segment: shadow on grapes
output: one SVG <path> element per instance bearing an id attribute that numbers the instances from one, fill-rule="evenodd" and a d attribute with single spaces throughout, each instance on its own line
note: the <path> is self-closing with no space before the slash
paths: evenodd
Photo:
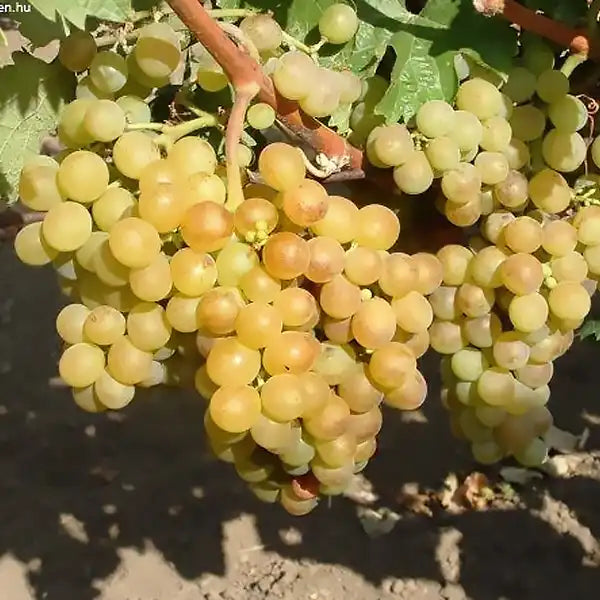
<path id="1" fill-rule="evenodd" d="M 398 412 L 387 413 L 378 455 L 365 472 L 382 504 L 400 512 L 402 518 L 390 534 L 372 540 L 362 530 L 353 501 L 342 498 L 323 503 L 311 516 L 293 519 L 278 507 L 257 502 L 226 464 L 218 463 L 205 451 L 202 426 L 203 400 L 167 389 L 141 395 L 127 410 L 109 415 L 87 415 L 75 407 L 67 390 L 48 384 L 56 374 L 58 344 L 54 331 L 54 318 L 61 304 L 51 270 L 34 271 L 18 264 L 7 245 L 0 246 L 0 378 L 2 382 L 0 421 L 0 556 L 9 553 L 32 567 L 28 576 L 38 598 L 87 600 L 98 595 L 93 581 L 110 576 L 120 563 L 120 548 L 155 546 L 183 577 L 193 579 L 205 573 L 224 574 L 223 526 L 243 514 L 253 514 L 262 546 L 284 557 L 346 566 L 378 586 L 384 578 L 420 578 L 444 584 L 450 575 L 440 553 L 440 541 L 448 530 L 455 530 L 459 555 L 456 579 L 473 599 L 587 598 L 600 586 L 600 571 L 581 565 L 587 553 L 573 536 L 558 533 L 555 527 L 529 511 L 541 507 L 546 489 L 569 506 L 585 525 L 598 535 L 599 483 L 579 477 L 535 489 L 526 507 L 508 511 L 473 512 L 462 515 L 436 514 L 433 518 L 404 514 L 394 501 L 403 482 L 415 482 L 425 488 L 436 488 L 451 469 L 467 473 L 473 468 L 465 448 L 452 439 L 438 401 L 437 359 L 428 357 L 423 368 L 430 384 L 430 396 L 423 412 L 425 419 L 409 421 Z M 561 402 L 575 432 L 582 423 L 581 409 L 592 410 L 593 367 L 584 365 L 590 347 L 580 344 L 559 364 L 554 405 L 562 419 Z M 286 544 L 282 531 L 293 526 L 302 534 L 302 544 Z M 598 435 L 595 430 L 590 438 L 597 448 Z"/>

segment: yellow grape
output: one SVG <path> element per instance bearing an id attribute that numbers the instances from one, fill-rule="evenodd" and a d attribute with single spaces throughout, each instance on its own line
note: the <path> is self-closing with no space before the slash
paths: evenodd
<path id="1" fill-rule="evenodd" d="M 54 249 L 63 252 L 68 252 L 76 250 L 84 244 L 90 236 L 92 231 L 92 220 L 88 210 L 79 203 L 67 201 L 54 206 L 46 213 L 42 226 L 42 234 L 46 243 Z"/>
<path id="2" fill-rule="evenodd" d="M 489 366 L 485 355 L 478 349 L 468 347 L 460 350 L 451 357 L 451 367 L 452 371 L 457 378 L 464 381 L 477 381 L 485 369 Z"/>
<path id="3" fill-rule="evenodd" d="M 465 280 L 469 264 L 473 257 L 473 253 L 470 249 L 463 246 L 453 244 L 445 246 L 438 251 L 436 255 L 442 266 L 443 273 L 442 278 L 444 285 L 457 286 L 462 284 Z"/>
<path id="4" fill-rule="evenodd" d="M 150 302 L 156 302 L 165 298 L 170 294 L 173 284 L 170 264 L 168 258 L 160 252 L 150 264 L 144 267 L 129 270 L 129 283 L 133 292 L 139 299 Z"/>
<path id="5" fill-rule="evenodd" d="M 207 141 L 195 136 L 187 136 L 178 140 L 172 147 L 169 152 L 167 160 L 175 171 L 184 178 L 196 173 L 202 172 L 210 175 L 215 172 L 217 164 L 217 160 L 215 152 L 213 148 Z"/>
<path id="6" fill-rule="evenodd" d="M 103 247 L 103 245 L 108 239 L 108 233 L 101 231 L 93 231 L 91 235 L 85 243 L 84 245 L 77 249 L 74 256 L 77 264 L 87 271 L 94 273 L 96 272 L 96 261 L 99 253 Z"/>
<path id="7" fill-rule="evenodd" d="M 240 433 L 249 430 L 259 419 L 261 412 L 261 404 L 260 397 L 257 391 L 249 386 L 245 385 L 238 386 L 234 385 L 228 385 L 218 389 L 210 399 L 209 409 L 210 415 L 215 424 L 223 430 L 230 433 Z"/>
<path id="8" fill-rule="evenodd" d="M 160 253 L 161 245 L 160 237 L 157 231 L 152 225 L 137 217 L 129 217 L 114 224 L 110 231 L 109 241 L 111 250 L 114 256 L 119 262 L 128 267 L 137 269 L 146 267 L 152 263 Z"/>
<path id="9" fill-rule="evenodd" d="M 317 303 L 313 295 L 303 288 L 289 287 L 278 293 L 273 302 L 273 307 L 279 314 L 283 322 L 283 326 L 288 328 L 297 327 L 301 327 L 310 322 L 318 311 Z"/>
<path id="10" fill-rule="evenodd" d="M 313 180 L 305 179 L 296 187 L 288 189 L 283 192 L 283 200 L 282 207 L 289 220 L 295 224 L 303 227 L 307 227 L 323 219 L 327 213 L 328 207 L 328 194 L 325 188 L 317 182 Z"/>
<path id="11" fill-rule="evenodd" d="M 257 197 L 257 198 L 252 197 L 247 199 L 239 205 L 234 214 L 234 226 L 236 230 L 244 236 L 251 235 L 255 235 L 259 232 L 263 232 L 267 234 L 271 233 L 277 225 L 279 219 L 279 215 L 277 209 L 272 202 L 266 199 Z"/>
<path id="12" fill-rule="evenodd" d="M 310 228 L 316 235 L 330 237 L 336 240 L 341 244 L 347 243 L 355 239 L 359 236 L 361 218 L 359 215 L 359 210 L 353 202 L 346 198 L 339 196 L 329 196 L 328 209 L 323 219 L 313 224 Z"/>
<path id="13" fill-rule="evenodd" d="M 240 280 L 244 274 L 248 272 L 254 267 L 260 265 L 260 260 L 255 250 L 250 246 L 241 242 L 231 241 L 219 252 L 216 261 L 216 265 L 219 284 L 225 286 L 238 286 Z"/>
<path id="14" fill-rule="evenodd" d="M 310 251 L 306 241 L 294 233 L 288 232 L 280 232 L 271 235 L 263 248 L 262 257 L 263 262 L 267 271 L 274 277 L 287 280 L 292 279 L 301 275 L 306 271 L 310 262 Z"/>
<path id="15" fill-rule="evenodd" d="M 203 294 L 199 301 L 196 312 L 197 320 L 197 327 L 209 333 L 216 335 L 224 335 L 233 332 L 235 328 L 235 322 L 240 310 L 244 307 L 245 303 L 238 289 L 234 287 L 216 287 Z"/>
<path id="16" fill-rule="evenodd" d="M 382 274 L 383 270 L 383 259 L 378 251 L 367 247 L 358 246 L 351 249 L 346 252 L 344 271 L 345 276 L 350 282 L 360 286 L 368 286 L 376 282 Z"/>
<path id="17" fill-rule="evenodd" d="M 392 299 L 391 307 L 396 317 L 397 324 L 404 330 L 411 333 L 418 333 L 424 331 L 429 328 L 433 320 L 433 311 L 430 304 L 424 296 L 418 292 L 412 291 L 399 298 Z"/>
<path id="18" fill-rule="evenodd" d="M 365 365 L 361 364 L 358 369 L 352 369 L 342 380 L 337 388 L 337 392 L 341 398 L 345 401 L 350 409 L 354 413 L 367 413 L 380 404 L 383 398 L 383 393 L 375 387 L 370 378 L 370 375 Z"/>
<path id="19" fill-rule="evenodd" d="M 113 159 L 115 167 L 124 175 L 132 179 L 138 180 L 146 167 L 151 164 L 160 159 L 160 151 L 153 138 L 147 133 L 140 131 L 128 131 L 118 138 L 113 147 Z"/>
<path id="20" fill-rule="evenodd" d="M 104 352 L 99 348 L 91 343 L 77 343 L 67 348 L 63 353 L 59 362 L 59 372 L 61 377 L 68 386 L 79 388 L 87 387 L 95 382 L 104 370 L 105 362 Z"/>
<path id="21" fill-rule="evenodd" d="M 135 216 L 137 204 L 135 198 L 128 190 L 118 187 L 113 188 L 111 187 L 104 192 L 92 205 L 92 213 L 94 221 L 99 229 L 106 232 L 110 231 L 111 227 L 118 221 L 128 217 Z"/>
<path id="22" fill-rule="evenodd" d="M 345 344 L 353 340 L 352 323 L 352 316 L 345 319 L 335 319 L 326 314 L 322 316 L 320 324 L 327 339 L 337 344 Z M 394 325 L 395 323 L 395 316 L 394 318 Z"/>
<path id="23" fill-rule="evenodd" d="M 59 164 L 50 157 L 38 156 L 26 163 L 21 171 L 18 190 L 20 200 L 24 205 L 32 210 L 45 211 L 62 202 L 64 199 L 58 186 L 57 175 Z"/>
<path id="24" fill-rule="evenodd" d="M 337 319 L 343 319 L 351 316 L 357 312 L 361 305 L 362 300 L 361 291 L 359 287 L 351 283 L 342 275 L 336 275 L 333 279 L 322 286 L 319 297 L 319 302 L 322 309 L 330 316 Z"/>
<path id="25" fill-rule="evenodd" d="M 376 384 L 384 388 L 393 388 L 402 386 L 407 377 L 414 373 L 416 369 L 416 360 L 414 354 L 403 344 L 395 342 L 390 342 L 380 348 L 376 349 L 371 356 L 369 363 L 369 373 Z"/>
<path id="26" fill-rule="evenodd" d="M 542 248 L 552 256 L 562 256 L 574 250 L 578 241 L 578 234 L 577 230 L 573 225 L 566 221 L 560 220 L 556 220 L 545 223 L 542 230 Z"/>
<path id="27" fill-rule="evenodd" d="M 288 422 L 301 416 L 304 409 L 303 395 L 302 386 L 298 375 L 292 374 L 277 374 L 267 380 L 260 390 L 263 411 L 266 416 L 279 422 Z"/>
<path id="28" fill-rule="evenodd" d="M 243 344 L 235 337 L 219 339 L 212 348 L 207 359 L 207 371 L 210 378 L 218 385 L 244 385 L 249 384 L 255 379 L 259 372 L 261 364 L 261 356 L 259 351 L 248 347 Z"/>
<path id="29" fill-rule="evenodd" d="M 358 231 L 355 239 L 359 245 L 378 250 L 387 250 L 395 244 L 398 238 L 400 231 L 400 222 L 395 213 L 383 205 L 373 204 L 361 208 L 358 213 Z"/>
<path id="30" fill-rule="evenodd" d="M 93 309 L 88 315 L 84 323 L 83 330 L 85 338 L 100 346 L 105 345 L 110 345 L 116 342 L 120 337 L 124 335 L 126 328 L 126 320 L 122 313 L 111 306 L 106 305 L 102 305 Z"/>
<path id="31" fill-rule="evenodd" d="M 550 309 L 554 315 L 561 319 L 573 320 L 577 321 L 584 318 L 589 312 L 591 308 L 591 300 L 587 291 L 580 283 L 574 282 L 562 282 L 550 291 L 548 298 L 548 302 Z"/>
<path id="32" fill-rule="evenodd" d="M 285 331 L 273 339 L 266 347 L 263 356 L 263 367 L 272 375 L 287 373 L 300 374 L 310 370 L 314 364 L 320 351 L 320 344 L 310 333 L 291 331 Z"/>
<path id="33" fill-rule="evenodd" d="M 28 224 L 17 233 L 14 243 L 15 252 L 20 261 L 30 266 L 40 266 L 48 264 L 56 258 L 59 253 L 47 243 L 42 234 L 42 222 L 37 222 Z"/>
<path id="34" fill-rule="evenodd" d="M 303 426 L 306 431 L 317 440 L 331 440 L 343 434 L 346 430 L 349 422 L 350 414 L 349 408 L 345 401 L 336 394 L 331 393 L 321 409 L 313 413 L 307 418 L 303 418 Z"/>
<path id="35" fill-rule="evenodd" d="M 330 237 L 317 236 L 308 241 L 308 246 L 310 254 L 310 261 L 305 273 L 306 278 L 316 283 L 325 283 L 343 271 L 345 263 L 345 253 L 343 248 L 338 241 Z"/>
<path id="36" fill-rule="evenodd" d="M 140 194 L 138 201 L 138 212 L 140 217 L 155 227 L 159 233 L 167 233 L 177 228 L 181 224 L 186 208 L 183 197 L 179 190 L 175 185 L 167 183 L 161 183 L 153 187 L 150 191 Z"/>
<path id="37" fill-rule="evenodd" d="M 375 349 L 391 341 L 396 331 L 396 314 L 394 310 L 387 301 L 382 298 L 374 297 L 362 303 L 357 312 L 353 315 L 351 325 L 352 337 L 362 346 L 367 349 Z"/>
<path id="38" fill-rule="evenodd" d="M 169 322 L 174 330 L 184 333 L 190 333 L 198 330 L 199 326 L 197 312 L 201 299 L 200 297 L 191 297 L 179 293 L 171 295 L 166 307 L 166 315 Z"/>
<path id="39" fill-rule="evenodd" d="M 409 374 L 401 385 L 385 392 L 384 401 L 387 405 L 400 410 L 416 410 L 423 404 L 426 398 L 428 390 L 426 381 L 420 371 L 416 370 Z"/>
<path id="40" fill-rule="evenodd" d="M 227 244 L 233 232 L 233 215 L 221 205 L 211 201 L 207 201 L 195 205 L 188 209 L 183 218 L 181 230 L 182 236 L 189 247 L 199 252 L 213 252 L 222 248 Z"/>
<path id="41" fill-rule="evenodd" d="M 136 305 L 129 313 L 127 317 L 127 331 L 130 341 L 139 349 L 153 352 L 162 347 L 168 342 L 171 336 L 172 328 L 166 316 L 165 311 L 159 304 L 146 302 Z"/>
<path id="42" fill-rule="evenodd" d="M 262 177 L 267 185 L 279 191 L 286 191 L 292 189 L 301 183 L 305 176 L 306 171 L 301 153 L 293 146 L 280 142 L 276 142 L 269 145 L 264 148 L 259 157 L 259 170 Z"/>
<path id="43" fill-rule="evenodd" d="M 324 342 L 320 344 L 318 356 L 312 368 L 316 373 L 322 376 L 329 385 L 338 385 L 351 372 L 357 367 L 356 351 L 349 345 L 339 345 L 328 342 Z"/>
<path id="44" fill-rule="evenodd" d="M 108 371 L 104 370 L 98 379 L 94 382 L 94 391 L 97 398 L 104 406 L 112 410 L 117 410 L 125 407 L 132 401 L 135 394 L 135 386 L 124 384 L 114 379 Z"/>
<path id="45" fill-rule="evenodd" d="M 188 296 L 200 296 L 215 285 L 217 278 L 217 267 L 215 261 L 211 255 L 203 252 L 197 252 L 190 248 L 183 248 L 175 253 L 171 259 L 170 264 L 170 273 L 173 284 L 178 291 Z"/>
<path id="46" fill-rule="evenodd" d="M 93 271 L 101 281 L 107 285 L 114 287 L 120 287 L 124 286 L 128 283 L 129 269 L 116 259 L 111 249 L 109 238 L 105 238 L 99 245 L 96 253 L 92 260 Z"/>
<path id="47" fill-rule="evenodd" d="M 152 354 L 136 347 L 127 335 L 122 335 L 113 343 L 108 352 L 107 362 L 109 374 L 122 384 L 130 385 L 134 385 L 141 382 L 150 375 L 152 366 Z"/>
<path id="48" fill-rule="evenodd" d="M 277 279 L 273 277 L 261 266 L 255 266 L 241 277 L 239 283 L 240 289 L 248 300 L 255 302 L 272 302 L 281 288 L 281 282 Z"/>
<path id="49" fill-rule="evenodd" d="M 518 253 L 532 254 L 542 245 L 543 239 L 543 229 L 541 224 L 532 218 L 527 216 L 521 216 L 510 222 L 503 230 L 503 234 L 505 243 L 513 252 Z"/>
<path id="50" fill-rule="evenodd" d="M 430 341 L 431 347 L 437 352 L 441 354 L 454 354 L 467 345 L 467 341 L 460 323 L 451 321 L 434 321 L 429 329 Z"/>
<path id="51" fill-rule="evenodd" d="M 246 305 L 239 311 L 235 320 L 235 329 L 239 340 L 248 347 L 258 349 L 266 346 L 273 341 L 282 330 L 283 325 L 281 313 L 274 307 L 268 304 L 255 302 Z"/>
<path id="52" fill-rule="evenodd" d="M 56 319 L 56 328 L 57 332 L 62 339 L 69 344 L 76 344 L 84 341 L 83 329 L 85 321 L 90 313 L 89 308 L 82 304 L 69 304 L 60 311 Z"/>
<path id="53" fill-rule="evenodd" d="M 82 388 L 72 388 L 72 396 L 78 407 L 87 412 L 92 413 L 98 413 L 106 411 L 107 409 L 98 399 L 95 393 L 93 384 Z"/>
<path id="54" fill-rule="evenodd" d="M 544 278 L 542 266 L 538 259 L 531 255 L 522 253 L 518 253 L 507 258 L 502 264 L 500 269 L 503 285 L 513 293 L 519 295 L 526 295 L 536 292 L 542 285 Z"/>
<path id="55" fill-rule="evenodd" d="M 412 261 L 412 257 L 401 253 L 393 253 L 383 258 L 383 269 L 378 282 L 379 286 L 383 292 L 389 296 L 400 297 L 416 289 L 419 284 L 419 271 L 417 265 Z"/>

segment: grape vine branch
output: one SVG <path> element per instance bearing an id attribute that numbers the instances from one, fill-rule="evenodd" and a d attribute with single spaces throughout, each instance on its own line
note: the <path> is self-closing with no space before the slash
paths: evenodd
<path id="1" fill-rule="evenodd" d="M 600 46 L 590 38 L 589 33 L 583 29 L 575 29 L 526 7 L 513 0 L 474 0 L 473 5 L 477 11 L 487 16 L 501 16 L 510 22 L 516 24 L 522 29 L 536 34 L 569 49 L 574 52 L 584 54 L 592 58 L 600 58 Z"/>

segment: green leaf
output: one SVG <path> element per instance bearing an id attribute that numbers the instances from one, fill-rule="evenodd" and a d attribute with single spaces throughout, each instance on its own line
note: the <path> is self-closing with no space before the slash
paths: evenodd
<path id="1" fill-rule="evenodd" d="M 584 323 L 579 332 L 579 338 L 584 339 L 594 336 L 596 341 L 600 341 L 600 320 L 589 320 Z"/>
<path id="2" fill-rule="evenodd" d="M 538 10 L 543 12 L 548 16 L 556 20 L 563 21 L 571 25 L 580 25 L 585 21 L 588 9 L 588 4 L 587 0 L 526 0 L 525 5 L 534 10 Z"/>
<path id="3" fill-rule="evenodd" d="M 139 3 L 134 0 L 30 0 L 30 4 L 49 21 L 58 21 L 59 15 L 81 29 L 85 28 L 85 23 L 87 16 L 110 21 L 123 22 L 128 20 L 135 10 L 139 8 Z M 158 5 L 158 0 L 151 2 Z"/>
<path id="4" fill-rule="evenodd" d="M 339 134 L 344 135 L 350 132 L 350 118 L 352 111 L 352 105 L 348 104 L 343 104 L 330 116 L 329 123 L 329 127 L 334 128 L 338 131 Z"/>
<path id="5" fill-rule="evenodd" d="M 458 84 L 454 65 L 454 58 L 457 52 L 463 52 L 478 63 L 502 74 L 508 70 L 517 48 L 515 31 L 503 20 L 483 17 L 474 11 L 471 0 L 429 0 L 420 15 L 428 22 L 432 21 L 438 24 L 438 28 L 430 28 L 405 26 L 393 36 L 390 44 L 397 56 L 391 77 L 391 84 L 383 99 L 376 107 L 376 113 L 383 115 L 389 124 L 400 120 L 408 121 L 425 101 L 436 99 L 452 101 Z"/>
<path id="6" fill-rule="evenodd" d="M 10 196 L 18 179 L 18 175 L 25 160 L 39 152 L 40 142 L 43 137 L 55 128 L 58 114 L 64 104 L 73 97 L 75 78 L 57 63 L 47 64 L 24 53 L 15 53 L 13 57 L 15 64 L 2 69 L 2 86 L 0 86 L 0 196 Z"/>

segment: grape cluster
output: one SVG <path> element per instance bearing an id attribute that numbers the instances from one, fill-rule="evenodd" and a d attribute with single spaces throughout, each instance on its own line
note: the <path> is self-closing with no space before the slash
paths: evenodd
<path id="1" fill-rule="evenodd" d="M 298 515 L 312 511 L 321 495 L 340 495 L 375 452 L 384 404 L 402 410 L 416 410 L 425 400 L 428 388 L 416 362 L 430 347 L 442 355 L 443 399 L 455 435 L 469 441 L 475 459 L 488 465 L 510 455 L 529 467 L 542 463 L 549 451 L 543 438 L 553 421 L 547 405 L 554 361 L 566 352 L 590 307 L 600 269 L 600 177 L 593 174 L 567 182 L 587 158 L 588 145 L 580 133 L 589 118 L 583 101 L 569 94 L 569 79 L 554 67 L 554 53 L 532 37 L 502 89 L 477 73 L 460 84 L 453 107 L 440 99 L 423 103 L 411 123 L 386 125 L 374 109 L 386 93 L 388 82 L 376 75 L 363 82 L 354 74 L 319 67 L 312 48 L 282 52 L 287 36 L 270 15 L 256 14 L 243 19 L 236 33 L 271 75 L 278 92 L 313 117 L 324 118 L 351 104 L 351 141 L 361 145 L 374 168 L 390 169 L 406 204 L 432 189 L 432 201 L 453 225 L 465 228 L 469 243 L 409 255 L 395 250 L 401 226 L 396 212 L 377 203 L 358 208 L 350 199 L 332 194 L 306 174 L 305 157 L 295 147 L 278 141 L 265 146 L 258 156 L 259 183 L 245 183 L 240 204 L 228 203 L 226 171 L 210 143 L 191 134 L 165 142 L 149 125 L 151 92 L 166 84 L 182 59 L 178 36 L 167 24 L 153 23 L 143 28 L 131 53 L 98 52 L 92 36 L 77 31 L 63 41 L 58 59 L 79 77 L 76 99 L 64 108 L 57 127 L 64 150 L 54 158 L 39 155 L 23 166 L 19 186 L 21 201 L 29 209 L 45 213 L 43 221 L 25 226 L 14 239 L 17 256 L 29 266 L 54 265 L 63 292 L 74 301 L 59 313 L 55 326 L 64 346 L 58 369 L 79 407 L 91 412 L 121 409 L 134 399 L 137 388 L 162 384 L 193 387 L 207 402 L 204 424 L 211 450 L 222 460 L 231 463 L 256 496 Z M 353 38 L 359 25 L 353 8 L 335 3 L 324 12 L 318 26 L 324 42 L 342 44 Z M 205 93 L 218 92 L 229 84 L 222 69 L 201 45 L 193 46 L 194 80 Z M 246 123 L 257 131 L 271 127 L 277 115 L 272 107 L 258 102 L 247 110 Z M 242 169 L 254 162 L 254 152 L 240 143 L 237 162 Z M 600 141 L 591 144 L 591 161 L 600 166 Z"/>

